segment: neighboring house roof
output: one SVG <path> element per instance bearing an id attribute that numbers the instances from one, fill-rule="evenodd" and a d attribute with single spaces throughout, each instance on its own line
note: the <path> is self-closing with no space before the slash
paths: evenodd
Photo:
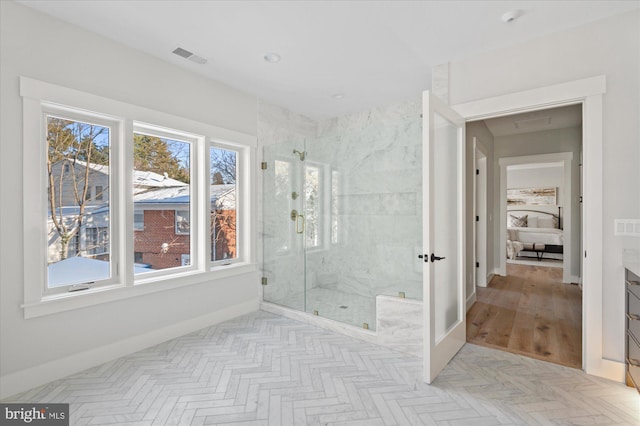
<path id="1" fill-rule="evenodd" d="M 135 194 L 134 197 L 134 204 L 137 206 L 143 205 L 174 204 L 188 204 L 190 200 L 190 187 L 174 187 L 170 188 L 155 189 Z M 220 201 L 233 196 L 235 192 L 235 185 L 231 184 L 225 184 L 221 185 L 210 185 L 210 199 L 212 203 Z"/>
<path id="2" fill-rule="evenodd" d="M 133 182 L 134 188 L 143 187 L 153 187 L 157 188 L 164 187 L 171 187 L 188 186 L 188 184 L 171 178 L 169 178 L 167 174 L 161 175 L 157 173 L 149 171 L 142 171 L 134 170 Z M 138 192 L 134 190 L 134 192 Z"/>
<path id="3" fill-rule="evenodd" d="M 134 188 L 141 187 L 163 187 L 186 186 L 189 184 L 168 177 L 166 173 L 162 175 L 158 173 L 150 171 L 134 170 L 133 175 L 133 182 Z M 109 175 L 109 166 L 105 165 L 83 162 L 85 161 L 68 159 L 59 161 L 59 163 L 67 161 L 71 163 L 77 164 L 83 167 L 87 167 L 102 174 Z"/>
<path id="4" fill-rule="evenodd" d="M 109 171 L 109 166 L 107 165 L 97 164 L 93 163 L 89 163 L 79 160 L 68 159 L 64 159 L 59 161 L 59 163 L 69 163 L 75 165 L 77 164 L 81 166 L 90 168 L 92 170 L 108 175 Z"/>
<path id="5" fill-rule="evenodd" d="M 134 209 L 138 210 L 142 209 L 146 206 L 164 206 L 171 209 L 171 206 L 188 205 L 190 199 L 189 186 L 182 186 L 177 187 L 150 189 L 146 191 L 134 194 Z M 235 209 L 235 185 L 231 184 L 225 184 L 221 185 L 210 185 L 210 199 L 211 203 L 216 203 L 217 208 L 223 207 L 229 209 Z M 109 204 L 104 204 L 87 213 L 87 214 L 96 215 L 109 211 Z"/>
<path id="6" fill-rule="evenodd" d="M 83 283 L 106 279 L 110 276 L 109 266 L 109 262 L 85 257 L 71 257 L 52 264 L 48 265 L 48 287 L 55 287 L 77 283 Z M 141 273 L 150 272 L 150 268 L 141 267 L 134 264 L 134 274 Z"/>

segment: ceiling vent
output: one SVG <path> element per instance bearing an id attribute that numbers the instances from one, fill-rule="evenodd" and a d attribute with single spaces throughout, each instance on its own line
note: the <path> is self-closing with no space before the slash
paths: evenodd
<path id="1" fill-rule="evenodd" d="M 528 118 L 514 121 L 514 125 L 516 129 L 522 129 L 520 130 L 549 126 L 551 123 L 551 116 L 545 116 L 541 117 Z"/>
<path id="2" fill-rule="evenodd" d="M 206 59 L 178 46 L 172 53 L 173 53 L 181 57 L 189 60 L 198 64 L 202 65 L 207 63 L 207 59 Z"/>

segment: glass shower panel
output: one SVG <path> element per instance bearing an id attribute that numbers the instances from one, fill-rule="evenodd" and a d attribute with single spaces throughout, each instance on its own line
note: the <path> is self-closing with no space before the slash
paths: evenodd
<path id="1" fill-rule="evenodd" d="M 263 207 L 264 222 L 263 229 L 263 273 L 268 282 L 263 288 L 263 300 L 298 310 L 305 311 L 305 257 L 304 252 L 305 224 L 303 186 L 304 142 L 286 142 L 264 147 L 264 160 L 267 164 L 267 169 L 263 173 L 264 194 Z"/>
<path id="2" fill-rule="evenodd" d="M 263 150 L 267 168 L 264 172 L 264 273 L 269 282 L 264 288 L 264 300 L 359 327 L 376 328 L 376 295 L 404 296 L 411 299 L 422 300 L 422 263 L 416 262 L 417 253 L 422 253 L 422 153 L 421 102 L 413 101 L 319 122 L 313 138 L 268 146 Z"/>

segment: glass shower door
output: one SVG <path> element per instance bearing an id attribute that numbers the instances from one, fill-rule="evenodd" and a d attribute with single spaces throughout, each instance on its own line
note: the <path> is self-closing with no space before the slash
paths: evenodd
<path id="1" fill-rule="evenodd" d="M 267 281 L 263 289 L 263 297 L 265 301 L 302 311 L 306 311 L 305 260 L 305 223 L 303 190 L 304 180 L 304 165 L 305 147 L 304 142 L 296 141 L 268 146 L 264 148 L 264 157 L 267 167 L 263 172 L 263 274 Z"/>

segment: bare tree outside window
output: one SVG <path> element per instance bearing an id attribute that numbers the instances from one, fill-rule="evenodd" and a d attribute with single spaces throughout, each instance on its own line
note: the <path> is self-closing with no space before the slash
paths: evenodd
<path id="1" fill-rule="evenodd" d="M 73 254 L 69 250 L 69 243 L 81 230 L 90 206 L 96 205 L 91 196 L 92 180 L 99 174 L 105 175 L 108 183 L 109 155 L 109 131 L 107 127 L 49 116 L 47 120 L 47 143 L 48 147 L 47 166 L 48 190 L 48 211 L 52 229 L 59 244 L 57 260 L 62 260 L 80 254 L 81 249 L 75 245 Z"/>

